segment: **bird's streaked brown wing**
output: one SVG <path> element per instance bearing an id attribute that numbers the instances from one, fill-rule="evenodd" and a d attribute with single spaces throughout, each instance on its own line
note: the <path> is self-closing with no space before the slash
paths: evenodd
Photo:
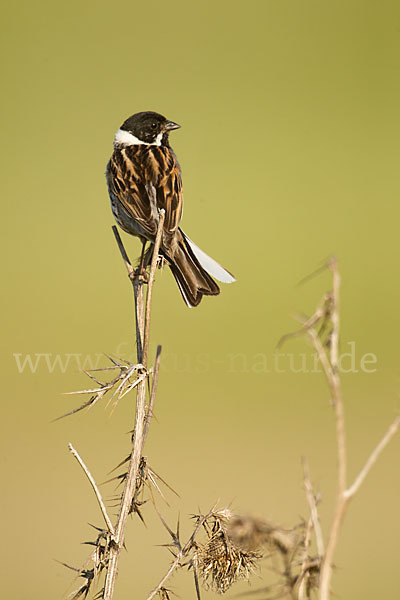
<path id="1" fill-rule="evenodd" d="M 107 166 L 107 178 L 112 204 L 117 203 L 117 211 L 113 210 L 119 224 L 129 233 L 142 236 L 151 239 L 155 236 L 157 229 L 157 224 L 146 189 L 142 157 L 141 146 L 131 146 L 131 147 L 115 150 Z M 120 219 L 117 218 L 116 212 L 120 212 Z"/>
<path id="2" fill-rule="evenodd" d="M 152 240 L 156 234 L 158 218 L 158 210 L 165 208 L 165 217 L 163 243 L 166 250 L 170 249 L 174 240 L 182 214 L 183 200 L 180 168 L 172 149 L 168 147 L 138 145 L 116 150 L 113 154 L 107 169 L 107 177 L 111 191 L 119 201 L 128 218 L 133 220 L 131 233 L 135 235 L 141 235 L 138 229 L 143 230 L 143 236 Z"/>
<path id="3" fill-rule="evenodd" d="M 180 168 L 174 153 L 170 147 L 162 147 L 152 146 L 147 149 L 145 165 L 146 179 L 156 190 L 157 209 L 165 209 L 165 214 L 164 231 L 167 236 L 175 236 L 182 216 L 183 206 L 183 200 L 181 174 Z"/>

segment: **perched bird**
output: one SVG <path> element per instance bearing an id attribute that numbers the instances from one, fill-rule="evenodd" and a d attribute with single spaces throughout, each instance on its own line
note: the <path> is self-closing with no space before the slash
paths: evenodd
<path id="1" fill-rule="evenodd" d="M 213 278 L 225 283 L 235 282 L 233 275 L 226 270 L 194 244 L 178 226 L 182 217 L 183 201 L 181 173 L 179 164 L 169 141 L 169 132 L 179 128 L 178 124 L 155 112 L 140 112 L 128 118 L 117 132 L 114 139 L 114 151 L 107 166 L 106 175 L 112 211 L 117 222 L 124 231 L 140 238 L 142 242 L 141 268 L 149 261 L 158 227 L 160 209 L 165 209 L 165 219 L 163 228 L 160 252 L 171 269 L 186 304 L 190 307 L 197 306 L 204 295 L 218 295 L 221 291 Z M 150 250 L 145 253 L 146 242 L 151 242 Z"/>

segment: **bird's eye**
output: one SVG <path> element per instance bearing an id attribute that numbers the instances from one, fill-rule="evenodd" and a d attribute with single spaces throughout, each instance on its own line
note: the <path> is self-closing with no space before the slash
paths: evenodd
<path id="1" fill-rule="evenodd" d="M 151 127 L 154 129 L 157 127 L 157 123 L 152 123 Z"/>

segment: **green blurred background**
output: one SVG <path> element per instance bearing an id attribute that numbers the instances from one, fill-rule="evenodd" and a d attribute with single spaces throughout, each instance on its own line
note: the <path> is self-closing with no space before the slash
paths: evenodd
<path id="1" fill-rule="evenodd" d="M 77 405 L 79 399 L 61 394 L 87 385 L 78 363 L 104 352 L 134 356 L 131 291 L 110 228 L 113 223 L 104 177 L 115 131 L 127 116 L 139 110 L 157 110 L 183 125 L 171 138 L 183 170 L 185 201 L 183 229 L 205 250 L 236 274 L 238 281 L 193 311 L 185 307 L 169 271 L 157 276 L 151 346 L 164 345 L 156 414 L 146 451 L 151 465 L 181 494 L 181 501 L 169 496 L 171 508 L 159 506 L 171 525 L 180 512 L 184 533 L 190 530 L 187 515 L 214 504 L 267 518 L 288 527 L 307 516 L 300 461 L 303 454 L 309 458 L 313 482 L 323 494 L 321 514 L 326 532 L 335 491 L 335 436 L 329 397 L 322 374 L 294 371 L 310 348 L 301 339 L 288 343 L 276 369 L 273 349 L 282 334 L 295 328 L 289 314 L 296 309 L 310 312 L 331 282 L 327 273 L 298 289 L 294 284 L 334 251 L 339 256 L 342 279 L 342 353 L 354 349 L 357 371 L 343 374 L 351 479 L 399 410 L 399 198 L 400 8 L 398 1 L 342 1 L 152 2 L 72 2 L 23 2 L 3 7 L 2 199 L 5 206 L 2 233 L 4 268 L 2 471 L 3 598 L 62 598 L 73 576 L 52 559 L 80 566 L 89 551 L 81 542 L 95 537 L 86 522 L 102 525 L 94 496 L 66 446 L 71 441 L 83 456 L 99 482 L 126 455 L 133 416 L 133 397 L 124 400 L 111 418 L 103 406 L 53 424 L 50 420 Z M 399 439 L 393 440 L 350 508 L 341 536 L 334 579 L 336 597 L 369 599 L 398 597 L 399 479 Z M 135 519 L 130 525 L 115 598 L 144 598 L 170 563 L 166 550 L 155 547 L 168 537 L 149 504 L 143 508 L 148 528 Z M 179 597 L 194 597 L 191 578 L 181 573 L 170 582 Z M 360 369 L 360 360 L 368 352 L 377 356 L 373 373 Z M 131 256 L 139 255 L 139 241 L 123 236 Z M 37 369 L 17 367 L 29 354 Z M 255 577 L 252 589 L 264 584 Z M 115 490 L 104 487 L 106 498 Z"/>

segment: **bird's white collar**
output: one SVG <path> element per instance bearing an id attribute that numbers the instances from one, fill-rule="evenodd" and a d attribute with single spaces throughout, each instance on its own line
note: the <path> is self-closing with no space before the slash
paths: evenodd
<path id="1" fill-rule="evenodd" d="M 114 146 L 122 146 L 124 147 L 134 145 L 148 145 L 161 146 L 161 141 L 164 134 L 163 131 L 159 134 L 154 142 L 150 143 L 145 142 L 141 140 L 126 130 L 118 129 L 115 135 L 114 140 Z"/>

